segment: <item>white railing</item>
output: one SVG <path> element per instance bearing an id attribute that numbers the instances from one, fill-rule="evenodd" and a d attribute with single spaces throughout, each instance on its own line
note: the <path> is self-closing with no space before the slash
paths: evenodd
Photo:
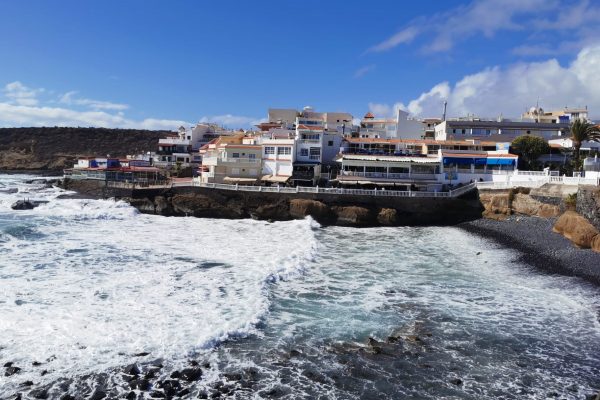
<path id="1" fill-rule="evenodd" d="M 478 189 L 507 189 L 517 187 L 521 187 L 538 188 L 546 184 L 579 185 L 591 185 L 600 186 L 600 178 L 569 177 L 565 176 L 548 176 L 550 175 L 539 176 L 531 175 L 536 178 L 527 180 L 511 179 L 510 178 L 505 181 L 487 182 L 476 182 Z"/>
<path id="2" fill-rule="evenodd" d="M 259 186 L 233 185 L 229 184 L 205 183 L 194 181 L 193 186 L 198 187 L 238 191 L 264 192 L 287 193 L 303 193 L 326 194 L 349 195 L 383 196 L 394 197 L 456 197 L 461 195 L 476 188 L 475 182 L 447 192 L 403 191 L 385 190 L 352 189 L 338 188 L 302 187 L 291 187 L 271 186 L 273 187 Z"/>
<path id="3" fill-rule="evenodd" d="M 352 176 L 372 178 L 395 179 L 436 179 L 436 174 L 411 173 L 396 173 L 374 172 L 345 171 L 341 171 L 343 176 Z"/>

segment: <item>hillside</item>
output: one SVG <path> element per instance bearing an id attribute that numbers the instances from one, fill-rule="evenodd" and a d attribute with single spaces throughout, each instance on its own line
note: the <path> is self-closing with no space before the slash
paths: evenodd
<path id="1" fill-rule="evenodd" d="M 108 154 L 114 157 L 119 157 L 127 155 L 156 150 L 158 139 L 174 132 L 126 129 L 86 128 L 54 127 L 44 127 L 42 128 L 0 128 L 0 170 L 59 170 L 70 167 L 77 158 L 83 156 L 104 156 Z"/>

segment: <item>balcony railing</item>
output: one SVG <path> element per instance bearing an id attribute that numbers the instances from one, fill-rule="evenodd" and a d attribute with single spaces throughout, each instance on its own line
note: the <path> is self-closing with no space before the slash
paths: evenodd
<path id="1" fill-rule="evenodd" d="M 392 179 L 412 179 L 431 180 L 436 179 L 436 174 L 410 173 L 396 173 L 374 172 L 345 171 L 341 171 L 343 176 L 353 176 L 369 178 Z"/>

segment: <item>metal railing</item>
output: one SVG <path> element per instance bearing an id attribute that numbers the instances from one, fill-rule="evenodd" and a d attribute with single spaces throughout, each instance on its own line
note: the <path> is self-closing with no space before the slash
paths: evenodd
<path id="1" fill-rule="evenodd" d="M 377 196 L 400 197 L 457 197 L 476 188 L 476 184 L 472 183 L 447 192 L 427 191 L 410 191 L 380 190 L 333 188 L 311 187 L 290 187 L 274 186 L 270 187 L 262 186 L 255 186 L 237 185 L 213 183 L 205 183 L 194 181 L 193 186 L 198 187 L 237 191 L 260 192 L 291 193 L 335 194 L 338 195 L 356 195 Z"/>

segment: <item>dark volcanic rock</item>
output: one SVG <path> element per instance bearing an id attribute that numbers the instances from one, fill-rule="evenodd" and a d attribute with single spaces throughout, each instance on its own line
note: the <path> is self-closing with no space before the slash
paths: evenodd
<path id="1" fill-rule="evenodd" d="M 175 395 L 181 388 L 181 383 L 177 380 L 172 379 L 163 381 L 157 383 L 157 387 L 162 388 L 165 394 L 170 397 Z"/>
<path id="2" fill-rule="evenodd" d="M 151 386 L 151 384 L 149 380 L 141 378 L 130 380 L 129 384 L 132 389 L 137 389 L 142 391 L 146 391 L 150 390 Z"/>
<path id="3" fill-rule="evenodd" d="M 123 369 L 123 373 L 124 373 L 128 375 L 136 375 L 136 376 L 140 374 L 140 371 L 137 365 L 135 364 L 130 364 Z"/>
<path id="4" fill-rule="evenodd" d="M 29 393 L 30 396 L 36 399 L 47 399 L 48 397 L 48 392 L 46 388 L 39 388 L 37 389 L 31 390 Z"/>
<path id="5" fill-rule="evenodd" d="M 5 368 L 11 367 L 13 364 L 13 362 L 7 362 L 2 366 Z"/>
<path id="6" fill-rule="evenodd" d="M 48 201 L 43 201 L 23 200 L 19 200 L 14 203 L 10 207 L 14 210 L 30 210 L 35 208 L 42 204 L 48 203 L 46 202 Z"/>
<path id="7" fill-rule="evenodd" d="M 195 367 L 191 368 L 186 368 L 181 371 L 181 378 L 189 382 L 196 381 L 200 379 L 202 375 L 202 370 L 198 367 Z"/>
<path id="8" fill-rule="evenodd" d="M 96 389 L 90 397 L 89 400 L 100 400 L 106 397 L 107 395 L 105 391 L 101 389 Z"/>
<path id="9" fill-rule="evenodd" d="M 20 372 L 21 370 L 21 368 L 15 366 L 11 366 L 11 367 L 6 368 L 5 375 L 6 376 L 8 377 Z"/>

